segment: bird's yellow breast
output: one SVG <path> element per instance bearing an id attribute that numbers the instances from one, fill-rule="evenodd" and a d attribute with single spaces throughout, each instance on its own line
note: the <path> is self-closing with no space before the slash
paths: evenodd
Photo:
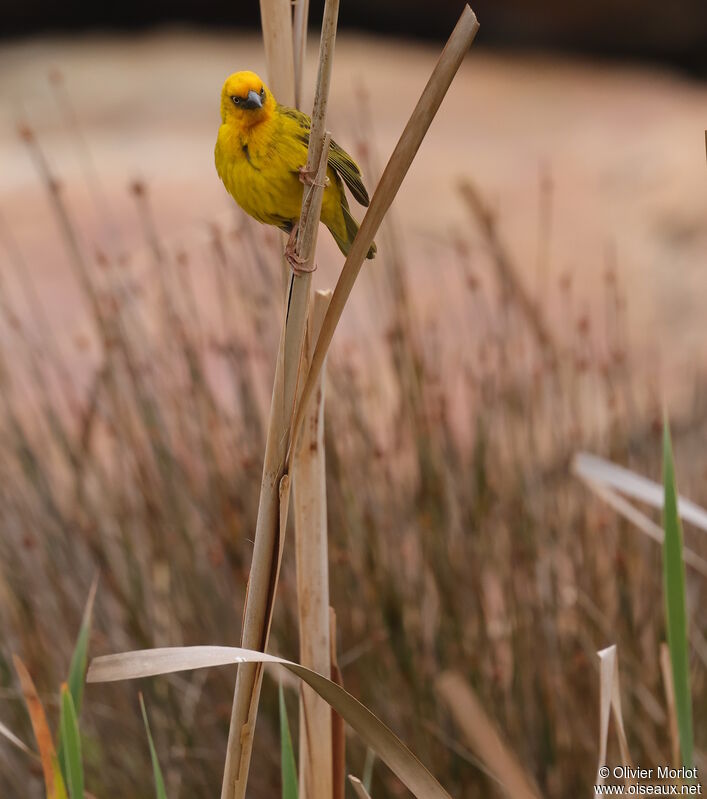
<path id="1" fill-rule="evenodd" d="M 306 164 L 307 147 L 298 124 L 286 115 L 275 111 L 269 118 L 250 128 L 242 128 L 226 122 L 220 126 L 215 149 L 215 160 L 217 171 L 227 190 L 244 210 L 260 222 L 286 228 L 299 218 L 302 200 L 303 186 L 299 177 L 299 169 Z M 332 170 L 328 169 L 330 183 L 324 193 L 322 219 L 330 215 L 340 201 L 338 181 Z"/>

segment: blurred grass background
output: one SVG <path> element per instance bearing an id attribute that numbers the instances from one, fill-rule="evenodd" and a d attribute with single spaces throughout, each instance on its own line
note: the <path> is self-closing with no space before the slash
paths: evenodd
<path id="1" fill-rule="evenodd" d="M 670 749 L 658 652 L 664 633 L 660 550 L 591 497 L 568 473 L 569 458 L 579 448 L 597 451 L 656 479 L 659 475 L 661 402 L 668 398 L 681 492 L 704 505 L 707 500 L 704 298 L 707 245 L 703 135 L 707 89 L 688 54 L 705 31 L 702 5 L 672 9 L 659 45 L 640 49 L 651 65 L 632 62 L 656 17 L 628 9 L 623 43 L 609 47 L 598 38 L 548 37 L 541 24 L 562 28 L 563 17 L 544 4 L 531 21 L 508 2 L 482 16 L 481 50 L 469 56 L 379 241 L 380 257 L 367 268 L 330 357 L 326 414 L 332 597 L 340 627 L 339 658 L 346 686 L 405 739 L 454 796 L 470 797 L 498 790 L 477 767 L 433 692 L 434 676 L 451 667 L 463 673 L 547 797 L 586 793 L 596 768 L 597 648 L 618 643 L 631 752 L 642 767 L 666 763 Z M 91 653 L 170 644 L 237 643 L 253 535 L 272 367 L 280 327 L 278 238 L 233 208 L 212 168 L 220 85 L 227 73 L 246 66 L 265 71 L 258 38 L 235 30 L 96 32 L 96 26 L 208 21 L 150 4 L 137 16 L 84 18 L 81 32 L 58 31 L 47 6 L 14 7 L 18 37 L 0 43 L 0 325 L 0 493 L 0 719 L 29 740 L 28 724 L 11 670 L 11 652 L 19 652 L 55 714 L 52 693 L 65 673 L 91 578 L 101 570 Z M 341 36 L 330 113 L 336 138 L 357 155 L 371 187 L 435 59 L 435 46 L 401 40 L 427 18 L 430 36 L 445 32 L 443 3 L 433 16 L 389 3 L 369 23 L 383 32 L 397 18 L 396 39 Z M 171 797 L 217 795 L 230 710 L 232 675 L 229 669 L 142 684 Z M 148 796 L 151 776 L 134 685 L 87 688 L 84 710 L 88 788 L 97 796 Z M 276 691 L 265 690 L 251 795 L 272 796 L 279 783 Z M 694 708 L 705 705 L 705 578 L 687 571 Z M 287 547 L 271 650 L 297 658 L 294 555 Z M 0 794 L 39 797 L 42 778 L 33 764 L 1 743 Z M 342 260 L 323 232 L 316 286 L 332 286 Z M 402 795 L 399 785 L 382 767 L 374 773 L 373 797 Z M 696 762 L 703 766 L 707 736 L 704 714 L 695 713 Z M 349 769 L 361 775 L 366 751 L 350 738 Z M 226 20 L 232 25 L 257 23 L 256 4 Z M 686 19 L 682 45 L 668 48 L 673 28 Z M 707 545 L 688 528 L 687 543 L 704 557 Z"/>

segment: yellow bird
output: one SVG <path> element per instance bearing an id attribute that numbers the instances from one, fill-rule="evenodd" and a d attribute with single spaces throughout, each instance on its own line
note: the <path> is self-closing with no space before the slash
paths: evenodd
<path id="1" fill-rule="evenodd" d="M 280 105 L 258 75 L 248 70 L 232 74 L 225 80 L 221 95 L 221 123 L 215 148 L 216 169 L 227 190 L 244 211 L 262 223 L 274 225 L 291 235 L 286 253 L 295 271 L 294 238 L 300 214 L 304 184 L 313 179 L 305 173 L 311 123 L 310 117 L 298 110 Z M 358 166 L 352 158 L 332 140 L 330 146 L 327 168 L 327 184 L 323 194 L 321 220 L 329 229 L 342 252 L 347 255 L 359 225 L 351 215 L 341 179 L 361 205 L 368 206 L 369 198 Z M 374 243 L 366 254 L 369 259 L 374 257 L 376 248 Z"/>

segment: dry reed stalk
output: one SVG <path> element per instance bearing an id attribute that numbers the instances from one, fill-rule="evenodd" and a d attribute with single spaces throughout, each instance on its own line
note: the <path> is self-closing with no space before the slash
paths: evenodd
<path id="1" fill-rule="evenodd" d="M 91 278 L 91 272 L 79 242 L 78 236 L 63 200 L 59 181 L 53 175 L 46 158 L 31 128 L 26 125 L 22 125 L 19 132 L 29 151 L 40 177 L 46 188 L 51 205 L 66 245 L 70 263 L 79 284 L 90 304 L 97 326 L 103 337 L 104 346 L 109 337 L 105 314 L 99 301 L 99 294 Z"/>
<path id="2" fill-rule="evenodd" d="M 297 391 L 311 287 L 311 275 L 320 216 L 330 136 L 324 133 L 338 15 L 338 0 L 326 0 L 322 25 L 319 66 L 306 168 L 309 175 L 316 175 L 313 185 L 304 193 L 295 253 L 302 263 L 302 274 L 290 274 L 283 327 L 278 351 L 266 445 L 253 555 L 243 615 L 242 647 L 266 651 L 286 526 L 289 495 L 289 478 L 285 468 Z M 249 663 L 239 666 L 233 705 L 221 799 L 243 799 L 246 790 L 262 676 L 262 665 Z"/>
<path id="3" fill-rule="evenodd" d="M 266 651 L 286 526 L 289 495 L 289 475 L 285 474 L 284 464 L 289 438 L 307 313 L 294 305 L 308 299 L 312 274 L 291 277 L 288 307 L 279 345 L 267 437 L 253 554 L 245 601 L 241 643 L 244 648 Z M 258 664 L 242 664 L 238 670 L 222 790 L 222 799 L 245 796 L 250 757 L 262 677 L 262 666 Z M 328 146 L 327 135 L 327 148 L 323 151 L 317 178 L 318 187 L 313 187 L 319 199 L 310 206 L 312 218 L 318 226 Z M 310 254 L 306 257 L 311 263 L 315 240 L 308 235 Z"/>
<path id="4" fill-rule="evenodd" d="M 537 799 L 539 793 L 532 780 L 525 772 L 515 756 L 502 741 L 493 723 L 486 713 L 478 699 L 461 675 L 447 671 L 438 678 L 436 687 L 440 695 L 444 699 L 467 742 L 502 785 L 507 795 L 516 799 Z"/>
<path id="5" fill-rule="evenodd" d="M 295 95 L 295 106 L 299 109 L 302 101 L 302 92 L 304 65 L 306 53 L 309 11 L 309 0 L 296 0 L 294 15 L 293 31 L 294 43 L 294 73 Z"/>
<path id="6" fill-rule="evenodd" d="M 333 799 L 344 799 L 345 795 L 345 743 L 346 745 L 344 722 L 342 717 L 332 706 L 331 713 L 332 747 Z M 332 681 L 343 688 L 343 676 L 338 663 L 336 647 L 336 614 L 333 608 L 329 608 L 330 626 L 330 645 L 331 649 L 330 660 L 330 671 Z"/>
<path id="7" fill-rule="evenodd" d="M 466 180 L 461 183 L 459 188 L 461 195 L 479 224 L 491 254 L 492 261 L 498 272 L 502 288 L 516 304 L 525 318 L 541 349 L 552 355 L 556 354 L 556 347 L 540 311 L 517 275 L 517 271 L 503 243 L 499 237 L 493 212 L 487 207 L 476 188 L 470 181 Z"/>
<path id="8" fill-rule="evenodd" d="M 96 163 L 81 125 L 69 91 L 62 73 L 55 68 L 49 74 L 49 82 L 53 91 L 60 111 L 64 118 L 64 124 L 76 146 L 76 151 L 87 188 L 91 196 L 96 214 L 96 221 L 100 224 L 107 225 L 109 236 L 116 244 L 119 238 L 119 230 L 100 176 Z"/>
<path id="9" fill-rule="evenodd" d="M 330 639 L 326 471 L 324 441 L 324 375 L 322 371 L 315 398 L 309 408 L 304 429 L 293 464 L 295 538 L 300 640 L 300 663 L 325 676 L 330 677 Z M 311 687 L 303 684 L 300 692 L 299 799 L 332 799 L 332 757 L 331 708 Z M 306 361 L 310 360 L 331 296 L 331 291 L 315 293 L 307 331 L 308 351 Z"/>
<path id="10" fill-rule="evenodd" d="M 282 105 L 293 106 L 297 103 L 296 80 L 296 65 L 294 53 L 292 13 L 291 0 L 260 0 L 261 20 L 269 86 Z M 289 269 L 284 257 L 281 261 L 282 279 L 282 290 L 286 292 L 289 275 Z M 283 242 L 287 239 L 283 234 L 280 238 Z"/>
<path id="11" fill-rule="evenodd" d="M 458 69 L 479 28 L 477 19 L 470 7 L 466 5 L 400 138 L 384 171 L 347 257 L 336 287 L 317 342 L 295 417 L 292 440 L 296 440 L 302 425 L 307 404 L 313 392 L 328 349 L 348 298 L 370 247 L 385 215 L 390 207 Z M 291 447 L 287 457 L 289 463 L 292 451 Z"/>
<path id="12" fill-rule="evenodd" d="M 121 328 L 119 317 L 106 311 L 100 297 L 101 293 L 95 281 L 79 240 L 79 236 L 63 199 L 59 181 L 54 177 L 44 153 L 31 128 L 23 124 L 19 132 L 28 148 L 39 175 L 47 190 L 51 205 L 65 243 L 70 264 L 78 283 L 90 305 L 95 323 L 99 332 L 106 363 L 106 372 L 118 419 L 123 416 L 120 409 L 121 380 L 112 343 L 116 343 L 122 354 L 136 394 L 140 400 L 141 410 L 145 409 L 143 419 L 156 455 L 156 461 L 162 464 L 164 459 L 159 457 L 168 451 L 164 435 L 164 425 L 156 406 L 142 389 L 134 364 L 126 331 Z M 180 521 L 181 515 L 175 511 L 175 520 Z"/>
<path id="13" fill-rule="evenodd" d="M 76 415 L 80 412 L 74 381 L 70 373 L 64 354 L 57 343 L 45 309 L 40 298 L 30 269 L 12 232 L 6 223 L 2 214 L 0 214 L 0 239 L 6 251 L 10 265 L 22 292 L 26 304 L 32 315 L 32 321 L 38 330 L 45 357 L 56 373 L 61 386 L 63 396 L 66 400 L 72 413 Z"/>
<path id="14" fill-rule="evenodd" d="M 295 102 L 295 92 L 292 17 L 290 0 L 260 0 L 261 20 L 269 83 L 274 94 L 282 104 L 292 106 Z"/>

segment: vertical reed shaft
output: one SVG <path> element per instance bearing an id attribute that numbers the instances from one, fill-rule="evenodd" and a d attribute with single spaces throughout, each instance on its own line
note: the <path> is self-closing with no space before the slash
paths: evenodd
<path id="1" fill-rule="evenodd" d="M 330 644 L 327 513 L 324 438 L 324 371 L 308 410 L 305 426 L 293 464 L 297 583 L 300 641 L 300 663 L 327 677 L 330 673 Z M 331 708 L 311 688 L 303 684 L 300 692 L 299 799 L 332 799 L 332 757 Z M 311 356 L 331 295 L 329 291 L 315 294 L 309 319 L 307 363 Z"/>

